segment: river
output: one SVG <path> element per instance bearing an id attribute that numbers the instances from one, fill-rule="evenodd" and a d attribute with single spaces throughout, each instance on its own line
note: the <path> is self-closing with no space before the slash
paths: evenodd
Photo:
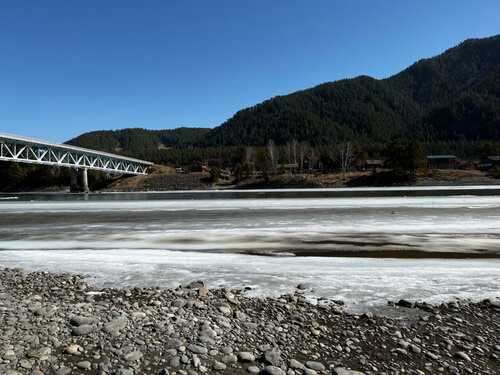
<path id="1" fill-rule="evenodd" d="M 98 287 L 111 286 L 125 288 L 140 285 L 171 287 L 201 279 L 209 286 L 252 287 L 247 295 L 277 295 L 293 292 L 297 283 L 308 283 L 312 289 L 308 294 L 311 299 L 321 297 L 344 300 L 352 312 L 373 309 L 400 298 L 438 302 L 459 298 L 479 299 L 500 296 L 500 186 L 458 187 L 325 189 L 93 194 L 87 195 L 53 194 L 0 194 L 0 266 L 84 274 Z"/>

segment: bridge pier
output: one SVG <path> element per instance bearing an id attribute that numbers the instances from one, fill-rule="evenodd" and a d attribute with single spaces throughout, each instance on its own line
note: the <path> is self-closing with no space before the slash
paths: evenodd
<path id="1" fill-rule="evenodd" d="M 85 168 L 80 169 L 76 168 L 71 168 L 71 179 L 70 192 L 75 193 L 81 193 L 79 192 L 87 193 L 89 192 L 88 181 L 88 177 L 87 168 L 83 167 Z"/>
<path id="2" fill-rule="evenodd" d="M 81 171 L 82 193 L 88 193 L 89 191 L 88 182 L 88 178 L 87 169 L 85 166 Z"/>

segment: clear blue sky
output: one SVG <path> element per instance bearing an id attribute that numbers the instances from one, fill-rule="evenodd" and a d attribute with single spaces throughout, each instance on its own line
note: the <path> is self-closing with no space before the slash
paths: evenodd
<path id="1" fill-rule="evenodd" d="M 500 33 L 500 2 L 496 0 L 466 1 L 457 0 L 387 1 L 313 1 L 297 0 L 163 1 L 87 0 L 39 1 L 5 0 L 0 3 L 0 131 L 54 141 L 65 141 L 86 131 L 132 127 L 159 129 L 192 126 L 214 127 L 221 124 L 239 110 L 275 96 L 314 86 L 321 83 L 364 74 L 380 79 L 392 75 L 419 59 L 436 55 L 466 39 L 490 36 Z"/>

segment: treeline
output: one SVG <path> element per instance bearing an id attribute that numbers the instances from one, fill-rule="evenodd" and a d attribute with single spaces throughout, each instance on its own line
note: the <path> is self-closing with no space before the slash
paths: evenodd
<path id="1" fill-rule="evenodd" d="M 138 148 L 131 150 L 109 150 L 105 148 L 95 148 L 105 151 L 109 151 L 126 156 L 150 161 L 157 164 L 175 167 L 186 167 L 198 162 L 206 162 L 210 160 L 217 160 L 218 167 L 228 167 L 232 165 L 243 148 L 251 147 L 256 150 L 267 148 L 268 139 L 264 145 L 254 146 L 245 145 L 233 146 L 204 147 L 186 146 L 174 146 L 167 148 L 150 147 Z M 426 154 L 452 154 L 462 159 L 475 160 L 491 155 L 500 155 L 500 141 L 467 140 L 463 137 L 457 140 L 420 141 Z M 340 141 L 332 142 L 315 145 L 311 142 L 306 141 L 314 151 L 315 155 L 322 156 L 326 155 L 332 150 L 337 148 L 338 144 L 353 141 L 361 147 L 368 157 L 377 159 L 382 157 L 382 151 L 388 142 L 366 142 L 361 138 L 347 137 Z M 291 138 L 282 143 L 278 143 L 273 141 L 280 151 L 280 155 L 286 154 L 285 150 L 289 142 L 296 140 L 296 138 Z M 85 148 L 92 146 L 85 144 Z M 406 137 L 393 137 L 397 139 Z"/>
<path id="2" fill-rule="evenodd" d="M 269 158 L 268 151 L 270 143 L 276 150 L 273 160 L 277 165 L 299 163 L 301 159 L 308 158 L 316 164 L 320 161 L 324 167 L 333 165 L 331 160 L 336 158 L 336 154 L 340 146 L 350 142 L 355 148 L 359 163 L 364 164 L 365 159 L 384 159 L 384 150 L 390 142 L 377 144 L 375 149 L 366 149 L 363 144 L 356 139 L 347 140 L 342 142 L 313 146 L 307 141 L 300 142 L 292 138 L 283 144 L 278 144 L 269 139 L 265 146 L 244 146 L 171 148 L 167 150 L 147 149 L 135 152 L 123 153 L 124 155 L 145 160 L 149 160 L 157 164 L 175 167 L 182 167 L 189 169 L 193 164 L 202 163 L 221 168 L 234 168 L 236 164 L 248 162 L 249 155 L 264 155 Z M 491 155 L 500 155 L 500 142 L 478 141 L 468 141 L 462 140 L 458 141 L 419 142 L 424 155 L 437 154 L 453 154 L 459 158 L 471 160 L 479 160 Z"/>
<path id="3" fill-rule="evenodd" d="M 424 156 L 430 154 L 454 154 L 460 158 L 471 155 L 478 161 L 490 155 L 500 155 L 500 142 L 469 141 L 422 143 L 416 140 L 398 139 L 382 144 L 378 153 L 369 153 L 356 139 L 327 145 L 313 146 L 308 142 L 292 139 L 279 146 L 269 139 L 266 146 L 195 147 L 162 149 L 145 149 L 133 152 L 121 153 L 127 156 L 153 161 L 154 163 L 174 167 L 182 167 L 190 171 L 193 165 L 206 164 L 210 169 L 216 167 L 217 174 L 221 171 L 228 170 L 233 174 L 237 182 L 256 173 L 266 176 L 288 172 L 299 173 L 321 173 L 344 172 L 363 169 L 368 158 L 383 159 L 386 166 L 395 168 L 410 174 L 424 164 Z M 70 168 L 8 162 L 0 162 L 0 191 L 26 191 L 48 187 L 67 186 L 70 180 Z M 88 170 L 90 190 L 95 190 L 105 186 L 108 178 L 105 173 Z"/>
<path id="4" fill-rule="evenodd" d="M 42 189 L 50 187 L 61 187 L 69 185 L 71 172 L 69 168 L 31 164 L 12 162 L 0 161 L 0 191 L 28 191 L 38 189 Z M 88 181 L 91 189 L 98 189 L 102 187 L 106 184 L 107 177 L 105 173 L 89 170 L 88 173 Z"/>

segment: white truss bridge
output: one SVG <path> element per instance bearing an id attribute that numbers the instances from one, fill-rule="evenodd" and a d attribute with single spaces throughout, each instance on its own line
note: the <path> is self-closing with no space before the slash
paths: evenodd
<path id="1" fill-rule="evenodd" d="M 74 169 L 95 170 L 116 174 L 130 174 L 139 175 L 148 173 L 148 169 L 153 163 L 141 160 L 79 147 L 63 144 L 54 143 L 0 133 L 0 161 L 6 161 L 27 163 L 65 167 L 69 167 Z"/>

